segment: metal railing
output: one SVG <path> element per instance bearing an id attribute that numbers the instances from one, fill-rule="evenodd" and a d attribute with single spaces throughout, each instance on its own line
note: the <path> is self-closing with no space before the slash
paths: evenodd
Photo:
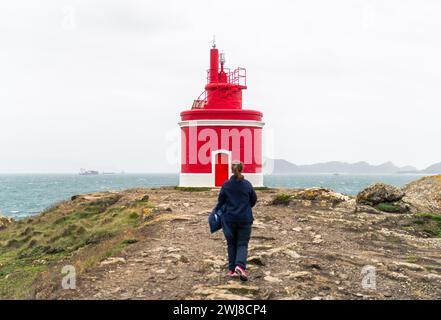
<path id="1" fill-rule="evenodd" d="M 239 85 L 246 86 L 246 69 L 241 67 L 239 67 L 232 71 L 231 72 L 229 68 L 224 68 L 224 71 L 227 77 L 227 82 L 233 84 Z M 210 75 L 211 69 L 207 69 L 207 83 L 210 83 Z M 219 79 L 217 83 L 221 82 Z"/>
<path id="2" fill-rule="evenodd" d="M 244 68 L 239 67 L 234 70 L 234 71 L 229 73 L 228 75 L 229 83 L 246 86 L 246 69 Z"/>

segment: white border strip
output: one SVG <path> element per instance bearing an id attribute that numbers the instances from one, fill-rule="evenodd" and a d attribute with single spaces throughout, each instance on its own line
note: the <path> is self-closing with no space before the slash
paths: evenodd
<path id="1" fill-rule="evenodd" d="M 265 123 L 261 121 L 245 120 L 212 120 L 205 119 L 201 120 L 197 120 L 181 121 L 178 123 L 180 127 L 207 126 L 245 126 L 258 127 L 262 128 L 265 124 Z"/>
<path id="2" fill-rule="evenodd" d="M 179 180 L 179 186 L 184 187 L 215 187 L 214 174 L 210 173 L 180 173 Z M 263 173 L 243 173 L 244 177 L 255 187 L 263 187 Z"/>

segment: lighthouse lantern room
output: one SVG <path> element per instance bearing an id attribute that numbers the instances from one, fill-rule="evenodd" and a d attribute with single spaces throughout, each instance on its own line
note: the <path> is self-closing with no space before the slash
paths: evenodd
<path id="1" fill-rule="evenodd" d="M 221 186 L 231 175 L 231 162 L 237 160 L 244 163 L 243 175 L 255 186 L 263 186 L 262 161 L 262 130 L 264 125 L 261 112 L 242 108 L 242 90 L 247 89 L 246 80 L 246 69 L 238 67 L 234 71 L 225 67 L 225 54 L 218 51 L 214 42 L 210 52 L 210 67 L 207 71 L 207 83 L 204 91 L 193 103 L 191 110 L 182 111 L 180 124 L 181 132 L 181 168 L 179 185 L 187 187 L 208 187 Z"/>

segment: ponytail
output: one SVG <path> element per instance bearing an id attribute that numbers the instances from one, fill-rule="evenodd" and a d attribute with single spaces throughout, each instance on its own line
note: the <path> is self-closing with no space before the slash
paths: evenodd
<path id="1" fill-rule="evenodd" d="M 242 174 L 243 167 L 243 163 L 239 161 L 233 161 L 232 166 L 232 170 L 234 177 L 238 180 L 243 180 L 244 178 L 244 176 Z"/>

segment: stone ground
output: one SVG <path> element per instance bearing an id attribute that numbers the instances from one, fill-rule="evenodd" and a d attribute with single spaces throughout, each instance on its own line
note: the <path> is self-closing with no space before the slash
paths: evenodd
<path id="1" fill-rule="evenodd" d="M 272 205 L 271 200 L 279 190 L 258 191 L 259 201 L 254 210 L 255 221 L 249 248 L 251 279 L 246 283 L 226 277 L 226 245 L 222 232 L 210 234 L 208 230 L 207 217 L 217 200 L 217 191 L 187 192 L 170 189 L 144 189 L 150 197 L 150 201 L 165 213 L 154 223 L 147 223 L 138 229 L 137 242 L 127 247 L 120 256 L 107 259 L 98 266 L 78 276 L 76 290 L 59 290 L 52 292 L 48 298 L 71 299 L 437 299 L 441 298 L 441 238 L 426 238 L 406 231 L 401 222 L 407 218 L 401 214 L 376 214 L 360 212 L 354 213 L 354 200 L 345 201 L 338 205 L 323 201 L 296 201 L 288 205 Z M 362 283 L 370 278 L 375 267 L 376 288 L 363 288 Z M 362 269 L 369 266 L 366 273 Z"/>

